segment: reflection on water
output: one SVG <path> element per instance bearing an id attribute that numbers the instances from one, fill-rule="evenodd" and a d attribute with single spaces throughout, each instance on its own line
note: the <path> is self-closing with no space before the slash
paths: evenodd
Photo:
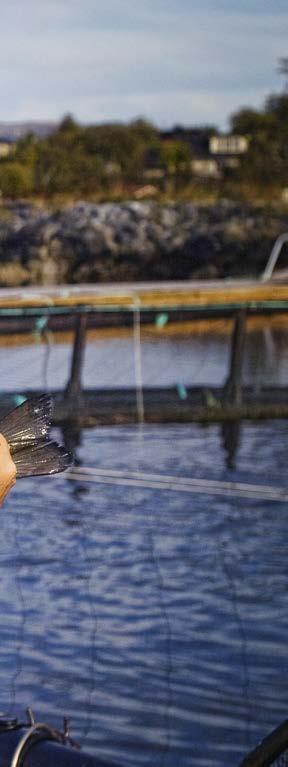
<path id="1" fill-rule="evenodd" d="M 236 460 L 238 449 L 240 444 L 241 430 L 241 423 L 238 421 L 224 421 L 221 426 L 222 444 L 226 461 L 226 465 L 228 469 L 234 469 L 236 465 Z"/>
<path id="2" fill-rule="evenodd" d="M 288 374 L 288 363 L 287 332 L 284 330 L 278 330 L 271 328 L 268 328 L 255 334 L 248 335 L 245 348 L 245 358 L 244 377 L 249 383 L 253 383 L 255 390 L 260 389 L 264 382 L 267 385 L 271 384 L 286 385 Z"/>
<path id="3" fill-rule="evenodd" d="M 30 703 L 41 717 L 56 724 L 64 713 L 72 717 L 72 733 L 89 750 L 124 765 L 149 765 L 167 767 L 235 767 L 249 747 L 287 715 L 288 695 L 288 666 L 286 640 L 288 624 L 287 510 L 285 504 L 189 494 L 140 488 L 75 484 L 63 478 L 19 481 L 2 514 L 0 602 L 2 618 L 0 633 L 0 708 L 18 712 Z M 226 470 L 223 453 L 219 449 L 219 426 L 108 427 L 83 431 L 77 459 L 87 465 L 217 479 L 229 479 L 285 485 L 287 480 L 288 423 L 244 424 L 236 470 Z"/>
<path id="4" fill-rule="evenodd" d="M 202 336 L 169 336 L 161 335 L 152 338 L 144 337 L 141 344 L 143 386 L 188 385 L 223 385 L 227 377 L 230 349 L 230 334 L 206 334 Z M 16 347 L 0 347 L 0 391 L 16 391 L 40 387 L 51 389 L 64 388 L 68 382 L 71 358 L 71 345 L 54 343 L 52 334 L 50 343 Z M 87 343 L 83 373 L 83 385 L 87 388 L 114 388 L 116 374 L 118 387 L 135 387 L 135 361 L 132 332 L 128 337 L 95 339 Z M 249 332 L 246 338 L 243 376 L 246 383 L 253 384 L 256 390 L 264 383 L 286 385 L 288 374 L 288 347 L 287 343 L 288 329 L 271 328 Z"/>

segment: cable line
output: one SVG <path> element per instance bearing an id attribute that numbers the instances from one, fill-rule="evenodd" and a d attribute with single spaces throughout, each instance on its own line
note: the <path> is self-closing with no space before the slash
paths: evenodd
<path id="1" fill-rule="evenodd" d="M 111 469 L 104 469 L 89 467 L 75 467 L 65 473 L 64 478 L 72 481 L 76 481 L 151 489 L 201 494 L 215 495 L 244 498 L 252 500 L 262 500 L 284 502 L 288 502 L 288 488 L 237 482 L 181 477 L 171 475 L 157 474 Z M 56 478 L 61 475 L 54 475 Z"/>

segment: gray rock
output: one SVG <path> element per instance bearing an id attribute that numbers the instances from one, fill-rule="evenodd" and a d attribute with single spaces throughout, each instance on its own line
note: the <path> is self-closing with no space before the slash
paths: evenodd
<path id="1" fill-rule="evenodd" d="M 0 285 L 47 284 L 128 280 L 205 278 L 209 277 L 248 276 L 258 274 L 264 266 L 275 238 L 288 228 L 288 216 L 273 211 L 257 210 L 225 200 L 211 206 L 199 206 L 189 203 L 171 203 L 162 206 L 154 201 L 131 201 L 124 203 L 110 203 L 98 204 L 82 201 L 53 213 L 28 204 L 16 203 L 4 207 L 0 219 Z"/>

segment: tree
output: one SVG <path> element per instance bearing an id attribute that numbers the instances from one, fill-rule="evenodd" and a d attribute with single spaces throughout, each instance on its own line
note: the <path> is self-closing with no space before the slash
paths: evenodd
<path id="1" fill-rule="evenodd" d="M 162 162 L 167 173 L 171 175 L 187 174 L 191 169 L 191 153 L 190 149 L 186 143 L 179 141 L 170 140 L 163 143 L 160 151 Z"/>
<path id="2" fill-rule="evenodd" d="M 71 133 L 77 133 L 79 129 L 79 127 L 74 118 L 71 114 L 67 113 L 62 119 L 58 127 L 57 132 L 60 133 L 66 133 L 64 134 Z"/>
<path id="3" fill-rule="evenodd" d="M 267 131 L 275 129 L 275 119 L 269 112 L 265 113 L 256 110 L 248 107 L 244 107 L 230 117 L 230 121 L 231 129 L 234 134 L 243 135 L 250 137 L 254 136 L 260 132 Z"/>
<path id="4" fill-rule="evenodd" d="M 150 146 L 159 141 L 159 136 L 158 131 L 153 124 L 146 120 L 142 118 L 137 118 L 129 123 L 128 128 L 137 136 L 139 140 L 143 141 L 145 144 Z"/>
<path id="5" fill-rule="evenodd" d="M 0 191 L 3 197 L 5 197 L 13 199 L 27 195 L 33 191 L 33 182 L 31 176 L 30 170 L 26 167 L 18 162 L 12 160 L 8 162 L 0 162 Z"/>
<path id="6" fill-rule="evenodd" d="M 231 127 L 233 132 L 246 135 L 250 138 L 248 152 L 242 156 L 239 171 L 235 171 L 234 176 L 245 181 L 254 182 L 261 185 L 277 185 L 286 186 L 288 178 L 288 93 L 272 94 L 267 98 L 262 111 L 248 108 L 243 108 L 231 117 Z"/>
<path id="7" fill-rule="evenodd" d="M 288 57 L 283 57 L 279 59 L 278 68 L 278 72 L 284 76 L 284 91 L 286 91 L 287 93 L 288 87 Z"/>
<path id="8" fill-rule="evenodd" d="M 286 94 L 271 94 L 267 99 L 265 103 L 265 115 L 277 121 L 278 129 L 283 127 L 283 125 L 288 123 L 288 93 Z"/>

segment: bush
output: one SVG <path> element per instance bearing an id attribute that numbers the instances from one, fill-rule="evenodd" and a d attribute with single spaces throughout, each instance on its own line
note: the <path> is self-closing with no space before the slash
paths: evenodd
<path id="1" fill-rule="evenodd" d="M 29 167 L 19 164 L 21 163 L 10 161 L 12 162 L 4 162 L 0 163 L 0 192 L 3 197 L 14 199 L 31 193 L 32 189 L 32 179 Z"/>

